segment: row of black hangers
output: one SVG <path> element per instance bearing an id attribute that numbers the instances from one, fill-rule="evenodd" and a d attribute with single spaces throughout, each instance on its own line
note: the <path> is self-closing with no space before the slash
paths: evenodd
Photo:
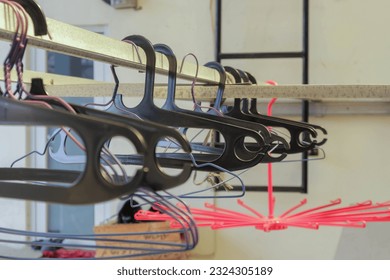
<path id="1" fill-rule="evenodd" d="M 145 88 L 143 98 L 137 106 L 129 108 L 123 103 L 123 96 L 118 92 L 119 84 L 113 65 L 112 69 L 116 84 L 111 100 L 103 110 L 68 103 L 47 93 L 40 78 L 32 79 L 30 91 L 25 89 L 22 78 L 23 66 L 22 59 L 28 39 L 25 35 L 16 33 L 4 65 L 6 85 L 5 91 L 0 92 L 0 125 L 11 126 L 43 126 L 56 128 L 46 146 L 55 138 L 64 143 L 76 133 L 81 141 L 82 156 L 68 155 L 62 144 L 58 150 L 48 150 L 51 158 L 68 163 L 84 163 L 84 168 L 78 171 L 34 168 L 0 168 L 0 196 L 13 198 L 70 204 L 89 204 L 119 198 L 129 198 L 131 208 L 136 201 L 153 206 L 154 210 L 169 215 L 180 227 L 176 229 L 168 229 L 143 232 L 130 230 L 120 235 L 126 237 L 125 242 L 115 234 L 101 234 L 83 235 L 35 232 L 0 227 L 0 232 L 6 236 L 0 242 L 13 242 L 13 237 L 7 240 L 6 235 L 31 237 L 18 243 L 33 245 L 53 246 L 52 238 L 68 239 L 67 248 L 93 248 L 121 250 L 125 253 L 111 258 L 125 258 L 189 250 L 195 247 L 198 241 L 198 230 L 190 210 L 179 197 L 168 193 L 167 189 L 180 185 L 187 181 L 194 170 L 211 171 L 233 171 L 250 168 L 258 164 L 281 161 L 290 154 L 303 152 L 325 143 L 326 139 L 317 142 L 320 133 L 326 134 L 325 130 L 319 126 L 262 115 L 257 111 L 257 101 L 236 98 L 232 107 L 223 105 L 223 95 L 226 82 L 226 72 L 230 73 L 237 83 L 256 84 L 255 78 L 246 72 L 212 62 L 204 65 L 218 71 L 220 78 L 213 107 L 205 112 L 198 105 L 194 111 L 181 108 L 175 102 L 177 63 L 174 53 L 168 46 L 161 44 L 153 45 L 145 38 L 138 35 L 125 37 L 124 41 L 143 49 L 146 55 Z M 156 52 L 161 53 L 168 58 L 169 64 L 167 97 L 162 107 L 156 106 L 154 100 L 154 88 Z M 36 35 L 43 35 L 48 33 L 45 17 L 39 7 L 33 0 L 14 1 L 21 5 L 32 18 Z M 190 128 L 218 131 L 224 140 L 220 142 L 215 138 L 212 146 L 186 139 Z M 119 135 L 134 144 L 136 154 L 114 154 L 109 151 L 110 140 Z M 139 240 L 138 235 L 180 234 L 182 238 L 178 241 Z M 11 90 L 9 74 L 12 69 L 17 69 L 18 79 L 16 90 Z M 124 167 L 136 165 L 136 173 L 129 177 Z M 282 128 L 290 132 L 288 138 L 277 135 L 277 128 Z M 165 167 L 177 169 L 179 173 L 171 174 L 161 171 Z M 156 147 L 174 147 L 161 153 Z M 7 258 L 0 251 L 0 258 Z M 47 240 L 42 242 L 36 238 Z"/>
<path id="2" fill-rule="evenodd" d="M 72 138 L 75 131 L 82 141 L 80 149 L 84 149 L 85 168 L 81 171 L 23 168 L 0 168 L 0 196 L 30 200 L 75 204 L 92 203 L 130 195 L 138 200 L 150 205 L 155 203 L 154 208 L 168 215 L 181 225 L 181 229 L 170 229 L 160 225 L 155 228 L 141 227 L 145 230 L 128 230 L 119 235 L 114 233 L 78 234 L 40 232 L 17 229 L 0 226 L 0 233 L 4 236 L 0 243 L 22 244 L 29 245 L 33 248 L 42 247 L 58 247 L 57 240 L 67 240 L 66 249 L 105 250 L 120 250 L 120 255 L 96 255 L 91 259 L 115 259 L 132 258 L 186 251 L 194 248 L 198 242 L 198 233 L 196 224 L 191 215 L 179 208 L 176 204 L 182 202 L 170 194 L 169 200 L 157 193 L 156 190 L 170 188 L 187 180 L 192 171 L 190 165 L 182 165 L 180 175 L 169 176 L 159 170 L 154 157 L 153 147 L 160 138 L 169 138 L 182 145 L 184 151 L 191 151 L 188 142 L 174 129 L 148 121 L 134 120 L 104 112 L 92 112 L 98 116 L 83 114 L 81 109 L 60 99 L 46 95 L 41 79 L 35 79 L 31 91 L 26 91 L 22 78 L 23 66 L 22 60 L 27 41 L 27 11 L 32 18 L 39 14 L 41 20 L 45 21 L 43 14 L 33 0 L 17 1 L 0 0 L 12 9 L 20 27 L 15 34 L 10 51 L 4 63 L 6 91 L 0 91 L 0 125 L 17 126 L 36 126 L 61 127 L 55 131 L 66 132 L 67 137 Z M 115 156 L 107 150 L 107 143 L 110 138 L 119 135 L 131 142 L 142 157 L 141 168 L 129 179 L 125 173 L 123 180 L 116 181 L 108 172 L 104 173 L 101 171 L 121 165 Z M 16 91 L 12 89 L 10 75 L 12 68 L 17 68 L 18 80 Z M 0 259 L 25 259 L 26 256 L 5 255 L 0 251 Z M 15 242 L 15 236 L 24 237 Z M 48 143 L 59 134 L 55 133 Z M 12 135 L 2 136 L 8 137 L 13 140 Z M 160 240 L 159 235 L 167 239 Z M 73 138 L 75 143 L 80 140 Z M 118 173 L 112 168 L 112 173 Z M 32 91 L 39 94 L 34 95 Z"/>
<path id="3" fill-rule="evenodd" d="M 73 114 L 56 98 L 45 98 L 44 102 L 49 105 L 50 109 L 28 104 L 27 100 L 42 101 L 43 96 L 48 97 L 41 79 L 34 79 L 30 90 L 25 98 L 21 93 L 16 101 L 10 92 L 3 92 L 0 104 L 0 124 L 5 125 L 39 125 L 65 127 L 77 132 L 85 146 L 85 168 L 81 171 L 73 171 L 21 168 L 0 168 L 0 196 L 72 204 L 95 203 L 134 193 L 139 186 L 148 186 L 156 190 L 168 189 L 182 184 L 187 181 L 193 170 L 212 171 L 221 171 L 221 168 L 232 171 L 250 168 L 260 163 L 279 162 L 289 154 L 307 151 L 325 143 L 326 139 L 316 140 L 319 133 L 326 134 L 326 130 L 315 125 L 262 115 L 257 111 L 256 100 L 252 98 L 250 108 L 248 99 L 235 99 L 233 106 L 223 106 L 223 94 L 226 82 L 226 72 L 230 73 L 238 83 L 256 83 L 255 78 L 248 73 L 212 62 L 204 65 L 219 72 L 220 78 L 214 104 L 207 112 L 198 109 L 193 111 L 180 108 L 175 102 L 177 63 L 174 53 L 168 46 L 161 44 L 153 45 L 145 38 L 139 35 L 133 35 L 122 39 L 143 49 L 146 55 L 145 88 L 143 98 L 137 106 L 130 108 L 124 105 L 122 96 L 118 91 L 118 80 L 109 108 L 105 111 L 74 104 L 70 104 Z M 154 84 L 156 65 L 156 51 L 168 57 L 169 64 L 167 97 L 164 105 L 159 107 L 154 104 Z M 102 159 L 107 164 L 118 159 L 122 165 L 135 165 L 140 166 L 135 175 L 118 183 L 108 180 L 101 171 Z M 185 133 L 188 128 L 215 130 L 223 136 L 224 143 L 215 142 L 212 147 L 188 142 Z M 133 143 L 137 151 L 137 155 L 118 154 L 111 156 L 102 152 L 110 139 L 116 136 L 121 136 Z M 5 63 L 7 72 L 15 66 L 20 71 L 25 48 L 20 48 L 20 42 L 14 42 Z M 181 147 L 182 152 L 156 152 L 156 147 L 165 141 Z M 279 127 L 286 129 L 290 135 L 287 140 L 268 128 Z M 180 169 L 180 174 L 170 175 L 161 171 L 161 167 Z M 31 9 L 25 4 L 31 1 L 24 2 L 26 10 Z M 20 85 L 17 91 L 24 91 Z M 36 13 L 31 16 L 37 18 Z M 112 67 L 114 75 L 116 69 Z"/>
<path id="4" fill-rule="evenodd" d="M 248 99 L 234 99 L 234 106 L 222 106 L 223 94 L 226 81 L 226 71 L 232 74 L 235 78 L 237 83 L 256 83 L 254 77 L 248 73 L 228 67 L 222 67 L 219 63 L 211 62 L 204 65 L 218 71 L 220 75 L 217 94 L 213 108 L 205 112 L 198 110 L 193 111 L 182 109 L 175 104 L 175 97 L 177 62 L 174 53 L 168 46 L 161 44 L 152 45 L 147 39 L 138 35 L 125 37 L 124 41 L 130 41 L 143 49 L 146 54 L 146 70 L 144 98 L 136 107 L 129 108 L 124 105 L 122 96 L 115 91 L 112 99 L 112 103 L 108 111 L 117 114 L 125 114 L 129 112 L 144 119 L 175 127 L 214 129 L 223 135 L 224 143 L 214 143 L 217 148 L 209 149 L 216 154 L 198 154 L 194 155 L 197 162 L 214 164 L 230 170 L 239 170 L 249 168 L 261 163 L 277 162 L 282 160 L 289 154 L 305 152 L 324 144 L 326 139 L 317 142 L 316 137 L 320 134 L 326 134 L 326 130 L 320 126 L 263 115 L 258 112 L 256 99 L 251 99 L 251 107 L 248 106 Z M 156 106 L 153 100 L 153 94 L 155 71 L 155 63 L 156 59 L 155 52 L 163 53 L 168 59 L 169 67 L 167 97 L 164 105 L 160 108 Z M 174 167 L 181 163 L 192 161 L 184 155 L 165 153 L 157 156 L 161 164 L 170 167 Z M 268 127 L 283 128 L 289 132 L 289 141 L 273 133 Z M 212 166 L 201 169 L 209 171 L 217 171 Z M 253 138 L 255 143 L 245 143 L 246 138 Z M 121 156 L 131 163 L 131 159 Z M 267 152 L 273 150 L 272 155 Z M 218 146 L 224 146 L 218 150 Z M 208 150 L 203 147 L 202 151 Z"/>

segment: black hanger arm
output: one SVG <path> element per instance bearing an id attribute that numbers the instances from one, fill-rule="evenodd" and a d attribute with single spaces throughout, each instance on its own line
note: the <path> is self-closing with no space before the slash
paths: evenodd
<path id="1" fill-rule="evenodd" d="M 138 170 L 130 182 L 117 186 L 107 181 L 103 176 L 100 170 L 100 150 L 106 140 L 111 136 L 120 135 L 130 139 L 140 153 L 144 153 L 146 148 L 143 140 L 135 130 L 127 126 L 104 120 L 98 120 L 85 116 L 80 116 L 54 110 L 47 109 L 2 97 L 0 101 L 0 125 L 23 125 L 32 126 L 36 125 L 53 126 L 66 126 L 78 132 L 85 146 L 86 151 L 86 164 L 84 170 L 78 174 L 73 172 L 53 170 L 42 171 L 34 169 L 33 170 L 12 168 L 2 168 L 0 177 L 6 180 L 0 182 L 0 196 L 14 198 L 70 204 L 89 204 L 109 200 L 127 194 L 133 193 L 140 184 L 144 175 L 142 170 Z M 69 187 L 63 187 L 61 182 L 57 184 L 53 182 L 53 176 L 58 176 L 58 180 L 67 177 L 65 184 L 77 176 L 77 179 L 73 181 Z M 29 182 L 21 182 L 20 178 L 27 177 L 30 172 L 34 174 L 34 180 L 39 183 Z M 38 182 L 50 182 L 45 185 Z"/>

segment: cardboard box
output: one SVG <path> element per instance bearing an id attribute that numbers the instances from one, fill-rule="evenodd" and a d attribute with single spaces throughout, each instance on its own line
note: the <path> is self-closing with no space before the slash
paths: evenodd
<path id="1" fill-rule="evenodd" d="M 126 224 L 112 224 L 97 226 L 93 229 L 96 234 L 105 234 L 109 233 L 118 234 L 124 234 L 117 236 L 102 237 L 102 238 L 120 240 L 145 241 L 174 243 L 175 244 L 184 243 L 182 240 L 181 234 L 176 232 L 172 233 L 161 233 L 161 232 L 170 230 L 169 224 L 165 222 L 142 222 L 144 223 Z M 177 248 L 170 245 L 150 244 L 125 243 L 118 241 L 97 241 L 97 246 L 117 246 L 123 248 L 106 248 L 104 249 L 96 248 L 96 258 L 105 258 L 115 256 L 133 255 L 143 253 L 142 248 L 157 249 L 172 249 Z M 124 257 L 119 259 L 157 260 L 180 260 L 189 258 L 189 252 L 171 252 L 169 253 L 157 254 L 139 257 L 134 257 L 128 258 Z M 157 232 L 153 234 L 148 234 L 126 235 L 128 233 L 136 233 L 139 232 Z"/>

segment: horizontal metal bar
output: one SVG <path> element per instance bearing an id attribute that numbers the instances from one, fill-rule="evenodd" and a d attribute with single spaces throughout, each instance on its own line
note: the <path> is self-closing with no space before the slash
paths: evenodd
<path id="1" fill-rule="evenodd" d="M 305 56 L 305 52 L 256 52 L 254 53 L 221 53 L 217 56 L 221 59 L 270 59 L 289 58 L 304 58 Z"/>
<path id="2" fill-rule="evenodd" d="M 142 62 L 140 63 L 138 57 L 136 48 L 130 44 L 126 43 L 80 28 L 51 19 L 47 17 L 47 23 L 50 36 L 33 36 L 33 28 L 29 28 L 28 45 L 40 48 L 69 55 L 80 57 L 115 65 L 137 69 L 144 70 L 146 58 L 143 51 L 139 50 Z M 11 14 L 6 21 L 5 17 L 0 17 L 0 39 L 9 41 L 13 40 L 14 30 L 14 21 Z M 219 74 L 216 70 L 203 66 L 199 66 L 197 80 L 200 82 L 214 84 L 219 81 Z M 191 63 L 185 62 L 180 73 L 178 70 L 178 78 L 193 81 L 196 71 L 196 65 Z M 156 72 L 162 74 L 167 74 L 168 68 L 168 61 L 165 56 L 158 53 L 156 55 Z M 0 12 L 3 8 L 0 2 Z M 180 64 L 177 68 L 180 69 Z"/>

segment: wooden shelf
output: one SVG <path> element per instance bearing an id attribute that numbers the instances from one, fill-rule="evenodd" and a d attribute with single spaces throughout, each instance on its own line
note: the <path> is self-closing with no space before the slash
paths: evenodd
<path id="1" fill-rule="evenodd" d="M 339 100 L 347 99 L 384 100 L 390 100 L 390 85 L 280 85 L 276 86 L 264 85 L 233 85 L 229 84 L 225 86 L 224 98 L 273 98 L 271 97 L 316 100 L 330 99 Z M 50 95 L 66 97 L 107 97 L 111 96 L 115 84 L 79 78 L 31 71 L 24 71 L 24 80 L 28 86 L 30 79 L 38 77 L 43 79 L 46 89 Z M 208 85 L 197 85 L 195 88 L 196 97 L 200 100 L 210 100 L 216 97 L 217 87 Z M 128 84 L 124 83 L 120 85 L 119 92 L 127 96 L 142 97 L 144 90 L 144 84 Z M 190 85 L 178 85 L 176 89 L 176 97 L 179 99 L 191 99 L 191 89 Z M 156 84 L 154 91 L 156 98 L 165 98 L 167 89 L 166 85 Z M 0 69 L 0 80 L 2 80 L 4 75 Z M 16 81 L 16 74 L 13 72 L 12 80 Z"/>
<path id="2" fill-rule="evenodd" d="M 313 100 L 334 99 L 338 100 L 347 99 L 369 99 L 375 100 L 379 99 L 390 100 L 390 85 L 291 85 L 275 86 L 260 85 L 256 86 L 240 85 L 226 85 L 224 96 L 226 98 L 270 98 L 274 97 L 281 98 L 292 98 Z M 69 85 L 47 86 L 47 90 L 53 95 L 58 96 L 110 96 L 114 88 L 114 84 L 81 84 L 79 85 Z M 119 92 L 127 96 L 143 96 L 144 84 L 120 84 Z M 215 98 L 217 87 L 213 86 L 196 86 L 195 91 L 196 97 L 200 100 L 209 100 Z M 176 91 L 176 97 L 179 99 L 191 99 L 191 86 L 178 85 Z M 156 85 L 154 92 L 156 98 L 163 98 L 166 94 L 166 86 Z"/>

